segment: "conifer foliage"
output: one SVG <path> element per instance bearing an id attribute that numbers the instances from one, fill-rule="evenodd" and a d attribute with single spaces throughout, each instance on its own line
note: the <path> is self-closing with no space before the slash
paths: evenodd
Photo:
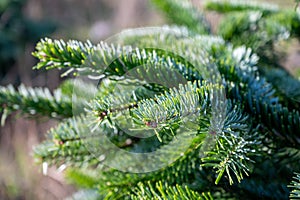
<path id="1" fill-rule="evenodd" d="M 300 199 L 300 133 L 299 94 L 300 82 L 283 68 L 278 61 L 282 55 L 273 48 L 280 40 L 299 39 L 300 33 L 300 13 L 293 8 L 284 11 L 273 5 L 237 0 L 214 0 L 206 2 L 205 9 L 222 13 L 225 17 L 220 24 L 217 35 L 211 34 L 211 28 L 201 11 L 187 0 L 153 0 L 152 2 L 164 13 L 171 25 L 162 27 L 126 30 L 114 42 L 103 41 L 97 44 L 72 40 L 66 41 L 47 38 L 41 39 L 33 54 L 40 62 L 33 68 L 42 70 L 61 69 L 63 76 L 69 76 L 68 80 L 52 93 L 46 88 L 30 88 L 23 85 L 16 89 L 12 85 L 0 87 L 0 101 L 3 124 L 7 115 L 17 111 L 28 117 L 43 116 L 58 119 L 60 123 L 47 132 L 48 139 L 34 149 L 36 160 L 43 166 L 51 165 L 66 167 L 65 176 L 70 182 L 78 187 L 78 191 L 69 199 L 252 199 Z"/>

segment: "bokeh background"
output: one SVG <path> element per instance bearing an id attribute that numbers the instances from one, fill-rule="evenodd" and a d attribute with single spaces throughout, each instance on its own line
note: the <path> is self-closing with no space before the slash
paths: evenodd
<path id="1" fill-rule="evenodd" d="M 76 39 L 84 41 L 88 39 L 95 43 L 104 40 L 126 28 L 164 25 L 165 21 L 161 13 L 154 8 L 148 0 L 23 0 L 0 0 L 0 85 L 12 84 L 16 86 L 23 82 L 26 86 L 35 86 L 48 87 L 52 89 L 56 88 L 63 79 L 59 77 L 59 72 L 54 70 L 48 71 L 36 71 L 31 69 L 37 61 L 31 54 L 40 38 L 47 37 L 59 39 Z M 51 200 L 62 199 L 73 193 L 77 189 L 67 184 L 63 177 L 63 172 L 53 168 L 49 169 L 47 175 L 43 175 L 41 166 L 35 164 L 32 155 L 32 147 L 43 140 L 48 129 L 56 125 L 57 121 L 46 119 L 33 120 L 20 118 L 17 113 L 8 118 L 4 127 L 0 127 L 0 199 L 24 199 L 28 200 L 43 199 Z M 296 41 L 283 45 L 287 53 L 282 62 L 286 68 L 294 74 L 298 73 L 300 46 Z M 296 5 L 293 0 L 266 0 L 266 2 L 274 2 L 283 7 L 292 7 Z M 209 21 L 216 25 L 221 17 L 215 13 L 205 13 Z M 196 7 L 203 5 L 203 0 L 192 0 Z"/>

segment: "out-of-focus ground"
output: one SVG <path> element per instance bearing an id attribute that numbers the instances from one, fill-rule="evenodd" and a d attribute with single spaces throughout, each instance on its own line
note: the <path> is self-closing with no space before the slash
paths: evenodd
<path id="1" fill-rule="evenodd" d="M 88 38 L 93 42 L 97 42 L 115 34 L 125 28 L 163 25 L 164 21 L 159 12 L 154 9 L 147 0 L 36 0 L 28 0 L 22 11 L 29 17 L 37 20 L 45 18 L 53 21 L 57 26 L 56 32 L 48 36 L 54 38 L 87 40 Z M 32 155 L 32 147 L 45 139 L 45 134 L 49 129 L 57 124 L 56 120 L 41 119 L 37 121 L 19 118 L 17 114 L 8 118 L 4 127 L 0 127 L 0 199 L 22 199 L 27 200 L 44 199 L 51 200 L 62 199 L 72 194 L 76 189 L 66 183 L 63 178 L 63 173 L 59 172 L 54 168 L 50 168 L 46 176 L 42 175 L 41 166 L 35 164 Z M 25 43 L 23 49 L 15 63 L 11 65 L 5 76 L 0 81 L 0 85 L 6 85 L 10 83 L 17 85 L 21 82 L 28 86 L 37 86 L 48 87 L 51 89 L 55 89 L 62 80 L 59 76 L 59 71 L 32 71 L 32 67 L 36 61 L 30 54 L 34 49 L 35 43 Z M 288 48 L 287 58 L 283 61 L 289 70 L 294 73 L 298 70 L 299 62 L 299 44 L 294 45 L 286 44 Z M 265 0 L 271 2 L 275 2 L 284 7 L 294 7 L 293 0 Z M 217 24 L 221 16 L 214 13 L 206 13 L 208 18 L 214 26 Z M 194 0 L 193 2 L 201 4 L 203 0 Z"/>

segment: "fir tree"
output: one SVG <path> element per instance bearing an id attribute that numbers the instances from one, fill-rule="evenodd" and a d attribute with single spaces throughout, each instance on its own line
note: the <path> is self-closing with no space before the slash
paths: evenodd
<path id="1" fill-rule="evenodd" d="M 6 116 L 18 110 L 25 116 L 33 117 L 44 116 L 60 120 L 60 124 L 49 131 L 47 140 L 35 148 L 34 153 L 38 162 L 44 166 L 51 165 L 66 167 L 66 178 L 81 189 L 69 199 L 295 199 L 300 198 L 299 177 L 300 167 L 300 135 L 299 94 L 300 82 L 283 68 L 278 62 L 281 55 L 273 48 L 277 41 L 300 37 L 300 13 L 293 9 L 283 10 L 273 5 L 240 1 L 208 1 L 204 8 L 222 13 L 226 16 L 219 26 L 218 36 L 213 36 L 208 22 L 200 11 L 186 0 L 152 0 L 154 4 L 165 13 L 172 26 L 127 30 L 120 34 L 115 44 L 103 41 L 98 44 L 88 42 L 54 40 L 46 38 L 40 40 L 33 55 L 40 60 L 35 69 L 62 69 L 62 75 L 71 77 L 52 93 L 46 88 L 29 88 L 22 85 L 16 90 L 11 86 L 0 86 L 0 100 L 3 124 Z"/>

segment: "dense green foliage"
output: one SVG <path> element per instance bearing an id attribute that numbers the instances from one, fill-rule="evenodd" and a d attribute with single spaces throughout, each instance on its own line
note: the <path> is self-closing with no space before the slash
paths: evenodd
<path id="1" fill-rule="evenodd" d="M 62 76 L 72 77 L 51 94 L 47 89 L 21 87 L 16 90 L 9 86 L 0 88 L 0 103 L 4 118 L 13 111 L 19 110 L 28 116 L 45 116 L 60 119 L 60 124 L 49 131 L 47 140 L 35 148 L 35 157 L 43 166 L 52 165 L 67 169 L 65 173 L 68 180 L 82 190 L 73 195 L 70 199 L 287 199 L 299 198 L 300 147 L 299 80 L 286 71 L 278 62 L 282 55 L 273 47 L 280 41 L 292 38 L 299 39 L 300 15 L 298 11 L 281 9 L 266 4 L 244 3 L 244 1 L 211 1 L 206 4 L 206 9 L 220 12 L 226 15 L 219 27 L 218 36 L 213 36 L 203 14 L 187 1 L 153 0 L 154 4 L 164 12 L 169 20 L 176 25 L 162 27 L 155 29 L 139 29 L 127 30 L 112 44 L 103 41 L 95 45 L 89 42 L 55 40 L 47 38 L 40 40 L 33 55 L 41 61 L 33 68 L 38 69 L 62 69 Z"/>

